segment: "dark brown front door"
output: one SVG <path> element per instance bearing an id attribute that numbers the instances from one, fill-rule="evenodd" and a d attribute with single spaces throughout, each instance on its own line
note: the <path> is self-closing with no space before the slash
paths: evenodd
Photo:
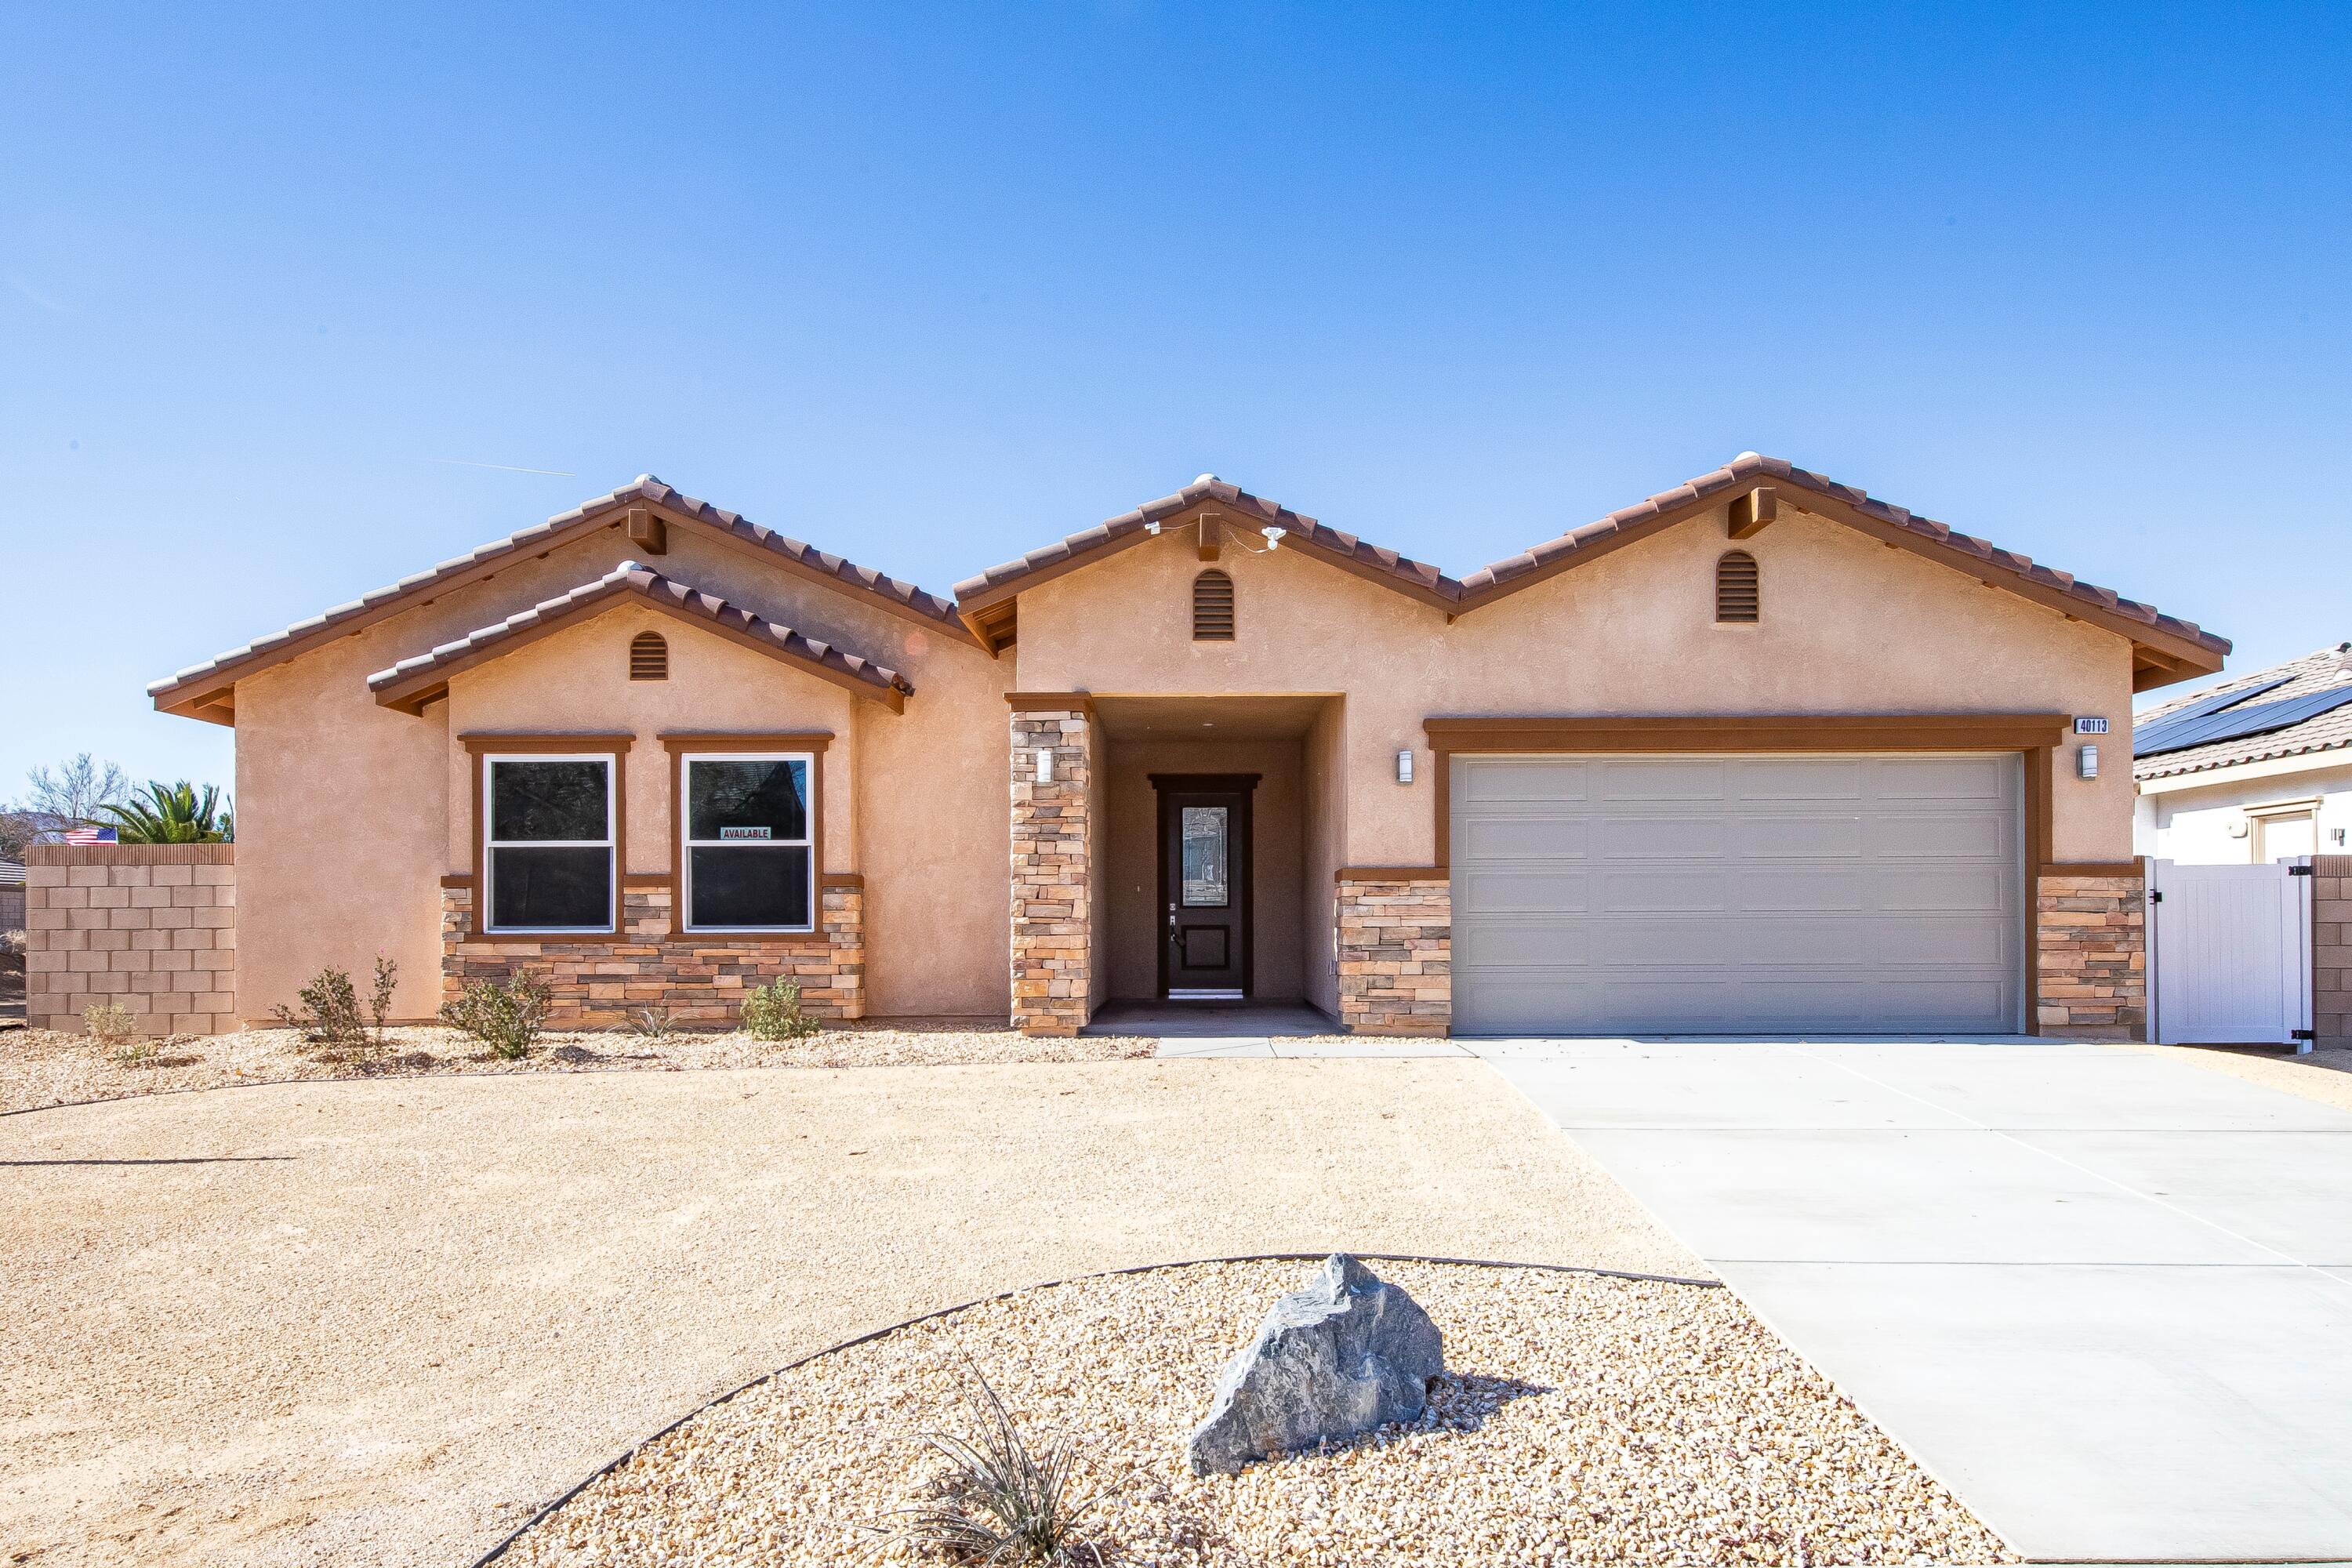
<path id="1" fill-rule="evenodd" d="M 1173 1000 L 1245 999 L 1252 987 L 1251 921 L 1251 802 L 1257 775 L 1152 774 L 1158 795 L 1160 851 L 1159 882 L 1162 913 L 1160 976 L 1162 995 Z"/>

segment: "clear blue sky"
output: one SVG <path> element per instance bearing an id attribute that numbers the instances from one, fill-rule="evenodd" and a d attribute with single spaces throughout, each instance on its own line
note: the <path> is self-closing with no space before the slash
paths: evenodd
<path id="1" fill-rule="evenodd" d="M 150 712 L 144 682 L 625 482 L 640 471 L 933 589 L 1211 471 L 1459 574 L 1756 448 L 1791 458 L 2235 637 L 2242 669 L 2352 636 L 2344 564 L 2352 238 L 2352 12 L 2344 7 L 1329 7 L 1110 3 L 934 7 L 9 6 L 0 123 L 0 468 L 7 477 L 0 797 L 34 764 L 86 748 L 144 775 L 229 778 L 230 732 Z"/>

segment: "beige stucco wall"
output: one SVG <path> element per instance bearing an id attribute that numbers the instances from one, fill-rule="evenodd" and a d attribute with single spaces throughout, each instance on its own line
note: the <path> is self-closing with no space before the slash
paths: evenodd
<path id="1" fill-rule="evenodd" d="M 1345 774 L 1343 864 L 1425 866 L 1434 862 L 1434 815 L 1423 719 L 1431 715 L 2052 712 L 2106 715 L 2127 743 L 2131 658 L 2128 641 L 1834 523 L 1788 513 L 1747 545 L 1759 559 L 1765 607 L 1759 626 L 1718 626 L 1713 619 L 1714 563 L 1728 543 L 1718 510 L 1446 624 L 1444 614 L 1288 549 L 1256 554 L 1228 547 L 1220 563 L 1235 580 L 1238 637 L 1229 644 L 1190 639 L 1190 583 L 1200 569 L 1190 530 L 1171 532 L 1024 595 L 1016 654 L 1021 688 L 1114 694 L 1346 691 L 1336 763 Z M 2069 748 L 2053 756 L 2053 857 L 2062 860 L 2115 860 L 2130 853 L 2131 783 L 2123 766 L 2081 782 Z M 1393 752 L 1409 745 L 1419 753 L 1419 784 L 1394 784 Z"/>
<path id="2" fill-rule="evenodd" d="M 2330 766 L 2323 755 L 2297 757 L 2266 768 L 2217 771 L 2218 776 L 2200 782 L 2201 775 L 2151 780 L 2152 792 L 2140 797 L 2136 848 L 2142 853 L 2187 864 L 2245 864 L 2257 858 L 2277 858 L 2276 847 L 2263 845 L 2262 830 L 2250 820 L 2248 810 L 2315 800 L 2317 840 L 2315 852 L 2342 855 L 2346 847 L 2334 835 L 2352 836 L 2352 760 L 2337 760 Z"/>
<path id="3" fill-rule="evenodd" d="M 458 678 L 451 698 L 415 717 L 378 706 L 364 686 L 367 674 L 601 575 L 636 552 L 610 530 L 335 641 L 237 684 L 239 881 L 244 900 L 239 1013 L 258 1019 L 327 963 L 363 971 L 382 950 L 402 964 L 401 1016 L 428 1016 L 438 1001 L 440 875 L 471 871 L 469 774 L 455 736 L 465 729 L 635 730 L 628 784 L 630 870 L 667 869 L 669 799 L 660 729 L 828 729 L 843 735 L 827 752 L 827 868 L 866 876 L 869 1007 L 877 1014 L 1002 1015 L 1008 1004 L 1009 933 L 1003 913 L 1010 835 L 1004 800 L 1005 703 L 1013 665 L 837 590 L 788 577 L 763 562 L 674 528 L 670 552 L 646 564 L 899 669 L 918 689 L 901 716 L 863 701 L 855 721 L 840 689 L 639 606 L 593 618 Z M 672 680 L 632 686 L 625 679 L 626 638 L 644 624 L 659 627 L 671 645 Z"/>
<path id="4" fill-rule="evenodd" d="M 1281 741 L 1226 742 L 1112 741 L 1109 744 L 1108 854 L 1098 874 L 1108 894 L 1108 995 L 1121 1000 L 1156 997 L 1166 915 L 1158 893 L 1159 854 L 1157 793 L 1149 780 L 1153 773 L 1255 773 L 1263 775 L 1253 797 L 1253 952 L 1256 996 L 1271 1001 L 1301 998 L 1306 940 L 1301 742 Z"/>
<path id="5" fill-rule="evenodd" d="M 1426 866 L 1434 859 L 1432 761 L 1421 726 L 1429 715 L 2048 711 L 2109 716 L 2105 777 L 2078 781 L 2070 749 L 2053 758 L 2053 858 L 2101 862 L 2130 854 L 2129 645 L 2121 638 L 1826 521 L 1787 514 L 1750 544 L 1763 569 L 1763 624 L 1728 628 L 1712 621 L 1713 563 L 1727 545 L 1721 513 L 1693 521 L 1447 625 L 1442 614 L 1291 550 L 1223 552 L 1237 588 L 1238 638 L 1228 645 L 1190 640 L 1189 585 L 1199 566 L 1188 531 L 1137 547 L 1023 595 L 1018 645 L 1001 658 L 678 528 L 653 566 L 903 670 L 918 689 L 899 717 L 640 608 L 600 617 L 458 679 L 453 698 L 415 718 L 379 707 L 363 686 L 366 674 L 600 575 L 633 550 L 612 530 L 334 642 L 237 686 L 241 1014 L 258 1018 L 326 963 L 363 971 L 381 950 L 402 963 L 402 1015 L 425 1016 L 437 999 L 439 876 L 471 869 L 469 776 L 454 735 L 464 729 L 632 729 L 630 870 L 668 866 L 668 786 L 660 729 L 828 729 L 827 867 L 866 876 L 870 1011 L 878 1016 L 1003 1014 L 1009 1000 L 1007 690 L 1087 690 L 1100 695 L 1336 692 L 1297 752 L 1296 954 L 1265 963 L 1328 1010 L 1339 1004 L 1329 961 L 1331 876 L 1339 866 Z M 624 678 L 626 637 L 647 623 L 669 638 L 675 675 L 667 687 L 632 689 Z M 1395 784 L 1393 752 L 1411 746 L 1421 766 L 1414 785 Z M 1113 882 L 1097 877 L 1098 908 L 1114 931 Z M 1105 810 L 1117 815 L 1119 795 L 1105 776 Z M 1107 963 L 1097 990 L 1124 989 Z"/>

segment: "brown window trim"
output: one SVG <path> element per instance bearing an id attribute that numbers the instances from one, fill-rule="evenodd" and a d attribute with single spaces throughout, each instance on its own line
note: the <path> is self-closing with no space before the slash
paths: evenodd
<path id="1" fill-rule="evenodd" d="M 1957 714 L 1649 716 L 1516 716 L 1429 718 L 1423 724 L 1435 756 L 1433 781 L 1436 868 L 1450 867 L 1450 759 L 1454 753 L 1759 752 L 2018 752 L 2022 757 L 2025 822 L 2024 866 L 2029 874 L 2050 863 L 2053 753 L 2072 728 L 2072 715 L 2043 713 Z M 2035 888 L 2025 887 L 2023 1026 L 2028 1035 L 2038 1035 L 2039 963 Z"/>
<path id="2" fill-rule="evenodd" d="M 824 758 L 833 735 L 828 731 L 748 732 L 700 731 L 665 731 L 658 736 L 669 754 L 672 828 L 669 845 L 672 866 L 662 880 L 670 892 L 670 941 L 708 945 L 827 945 L 830 940 L 824 929 L 823 891 L 825 887 L 844 885 L 825 872 L 824 859 Z M 692 754 L 733 752 L 808 752 L 811 758 L 810 795 L 812 883 L 811 930 L 791 931 L 688 931 L 685 920 L 684 877 L 686 827 L 683 775 L 684 759 Z"/>
<path id="3" fill-rule="evenodd" d="M 470 806 L 473 868 L 469 884 L 473 891 L 470 942 L 502 944 L 538 944 L 545 942 L 618 941 L 625 931 L 623 890 L 626 880 L 626 755 L 636 740 L 633 731 L 573 734 L 472 732 L 457 737 L 469 754 L 471 783 Z M 488 931 L 485 796 L 487 756 L 492 753 L 604 753 L 611 758 L 614 837 L 611 921 L 606 931 Z"/>

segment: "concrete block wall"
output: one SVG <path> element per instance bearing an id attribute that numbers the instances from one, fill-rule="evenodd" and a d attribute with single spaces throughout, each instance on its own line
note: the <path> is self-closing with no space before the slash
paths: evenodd
<path id="1" fill-rule="evenodd" d="M 2315 1047 L 2324 1049 L 2352 1048 L 2352 855 L 2315 856 L 2313 865 L 2313 1025 Z"/>
<path id="2" fill-rule="evenodd" d="M 79 1031 L 86 1007 L 111 1001 L 127 1008 L 143 1036 L 225 1033 L 238 1028 L 236 1003 L 236 890 L 233 845 L 33 846 L 27 851 L 26 964 L 27 1021 L 32 1027 Z"/>

